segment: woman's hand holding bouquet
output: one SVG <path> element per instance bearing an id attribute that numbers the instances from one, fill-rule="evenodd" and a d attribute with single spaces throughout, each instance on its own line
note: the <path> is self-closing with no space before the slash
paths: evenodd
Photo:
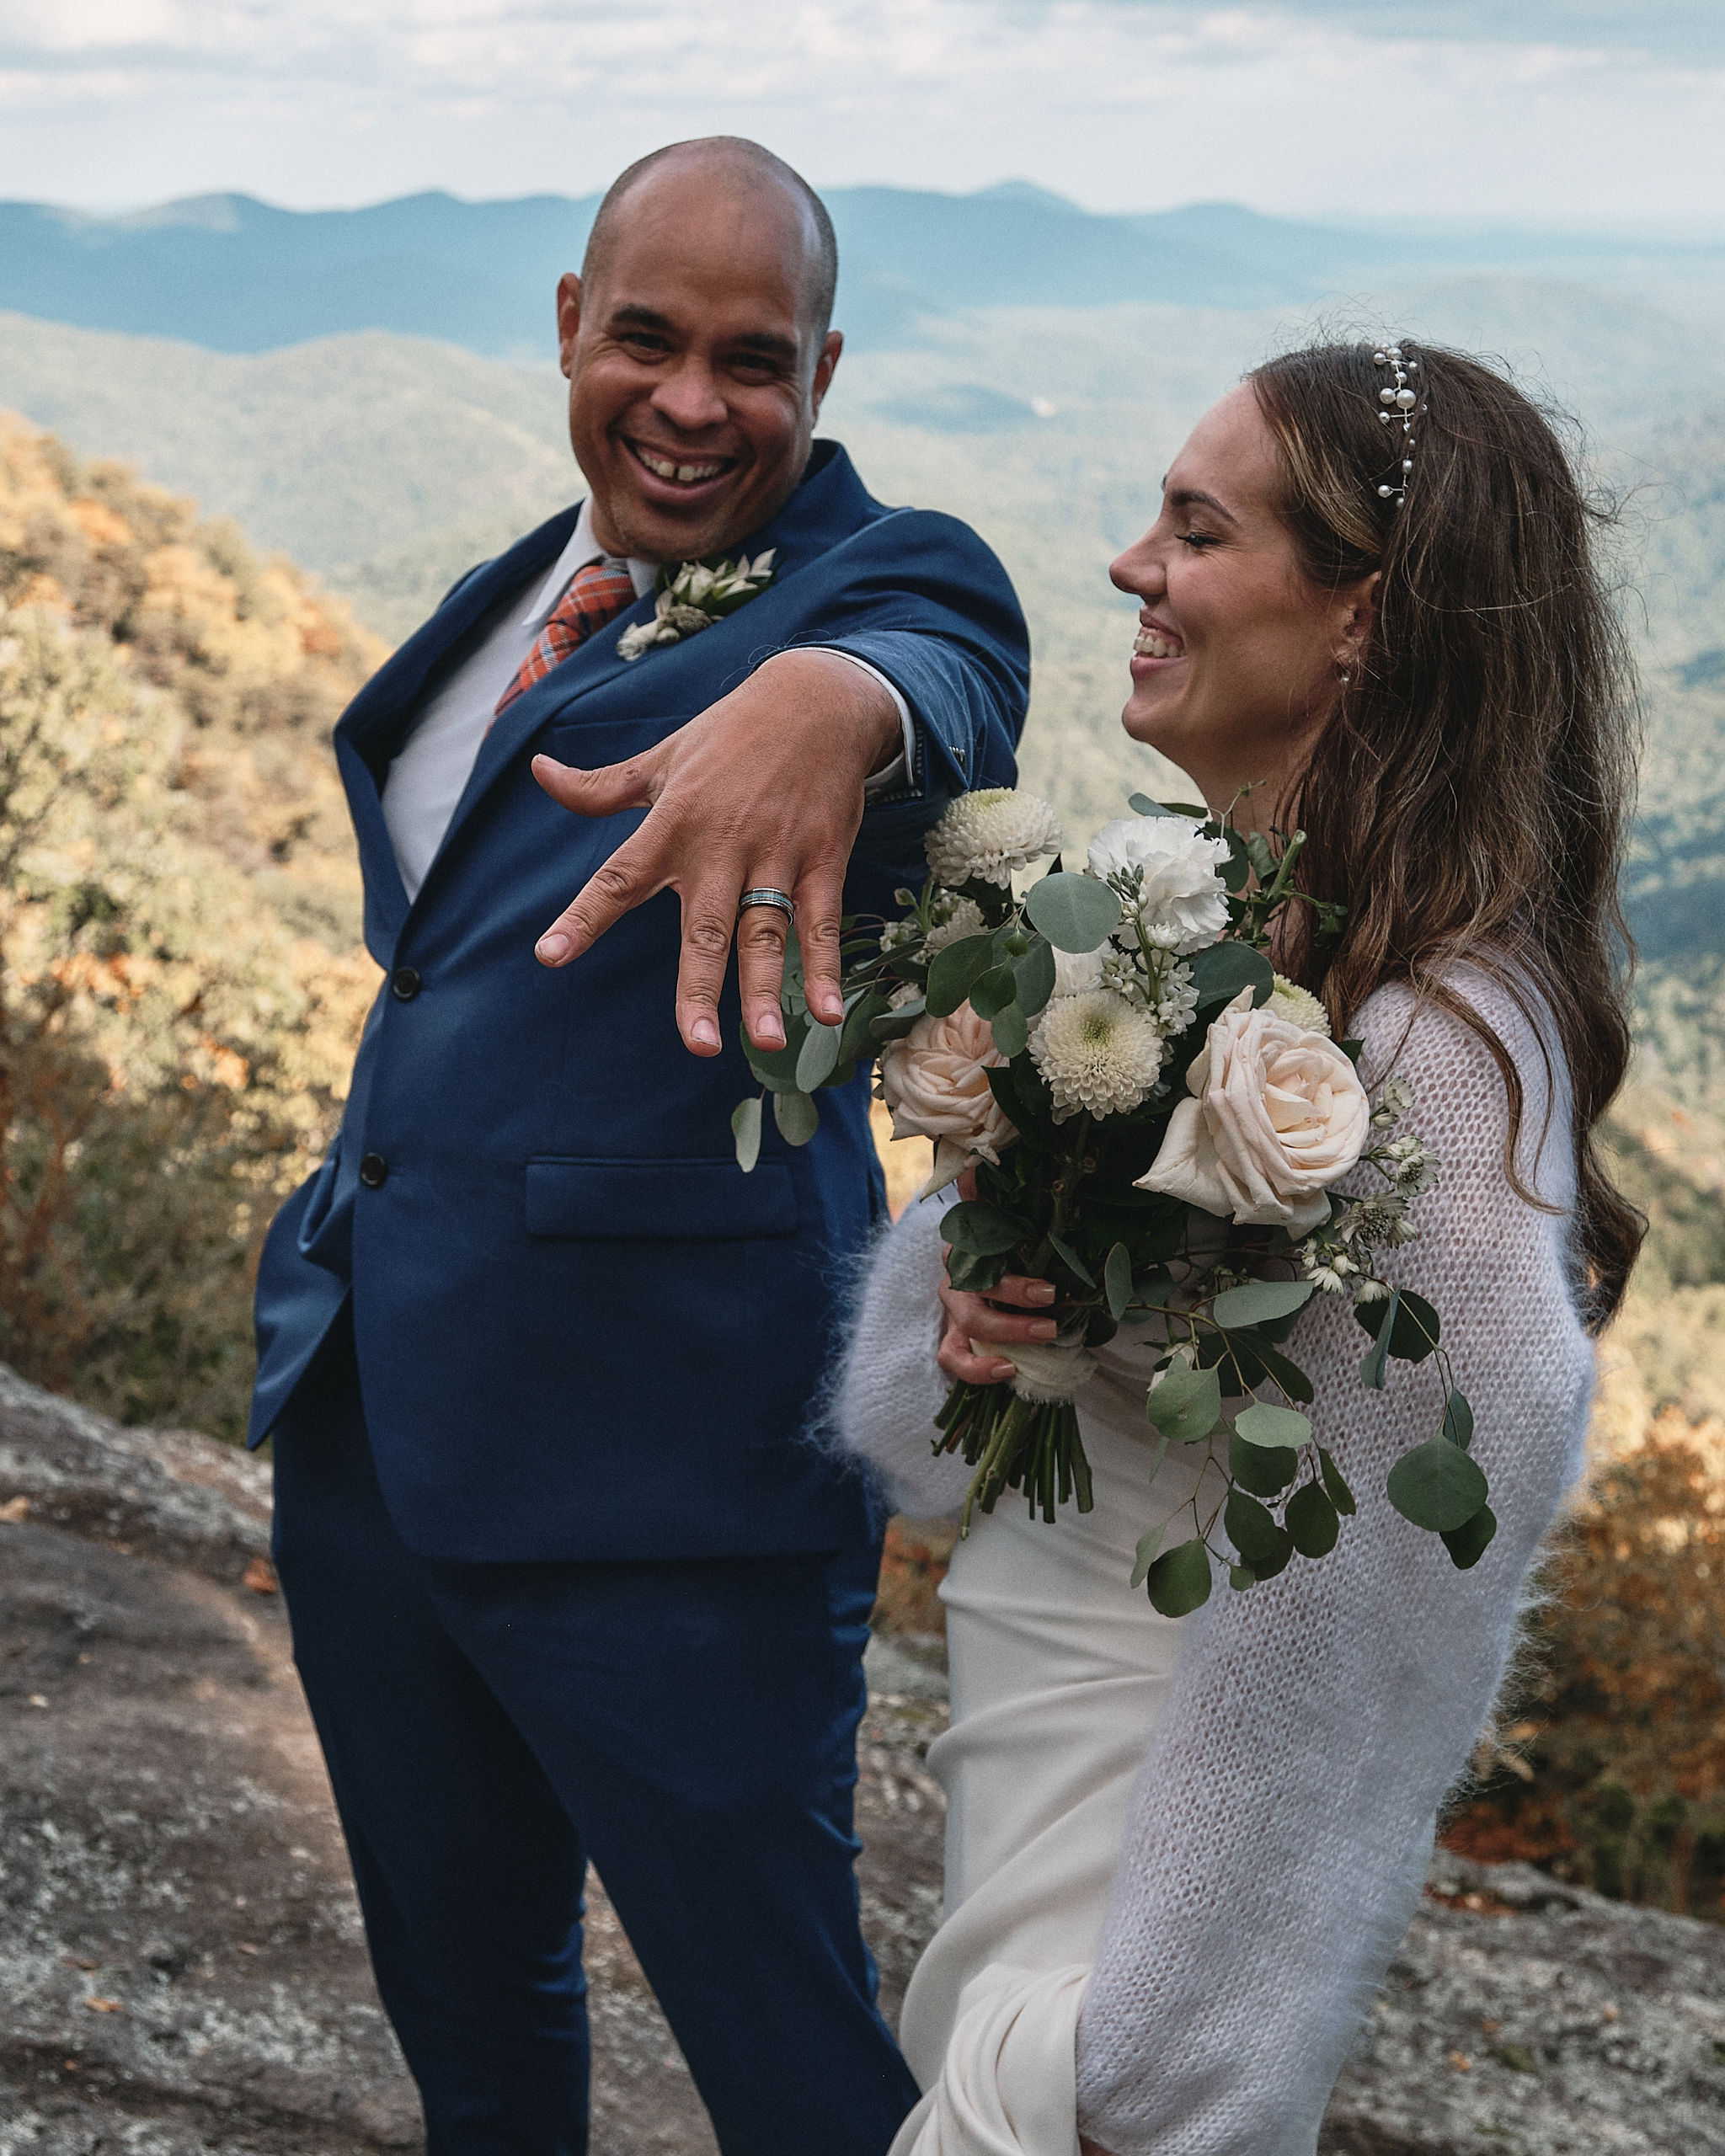
<path id="1" fill-rule="evenodd" d="M 935 1449 L 959 1451 L 974 1469 L 964 1519 L 1015 1488 L 1049 1522 L 1069 1499 L 1090 1508 L 1089 1473 L 1073 1403 L 1103 1342 L 1134 1323 L 1164 1346 L 1146 1399 L 1157 1466 L 1170 1444 L 1210 1446 L 1223 1491 L 1209 1510 L 1194 1497 L 1192 1535 L 1164 1549 L 1168 1523 L 1143 1537 L 1136 1572 L 1159 1610 L 1181 1615 L 1208 1598 L 1215 1556 L 1240 1589 L 1332 1548 L 1354 1499 L 1308 1415 L 1315 1388 L 1284 1348 L 1299 1311 L 1318 1292 L 1349 1295 L 1367 1334 L 1361 1380 L 1381 1389 L 1389 1360 L 1435 1361 L 1442 1381 L 1434 1436 L 1396 1462 L 1388 1495 L 1404 1517 L 1440 1534 L 1458 1566 L 1474 1563 L 1495 1531 L 1483 1474 L 1468 1454 L 1472 1414 L 1449 1373 L 1435 1309 L 1379 1278 L 1374 1252 L 1413 1238 L 1407 1211 L 1439 1165 L 1417 1138 L 1394 1134 L 1412 1094 L 1391 1076 L 1373 1107 L 1354 1066 L 1357 1043 L 1333 1042 L 1318 999 L 1276 974 L 1267 953 L 1284 907 L 1313 906 L 1320 938 L 1338 921 L 1297 889 L 1300 833 L 1272 842 L 1192 808 L 1132 798 L 1133 815 L 1103 827 L 1081 874 L 1054 867 L 1016 897 L 1012 879 L 1059 848 L 1054 812 L 1032 794 L 999 789 L 960 797 L 927 837 L 931 878 L 896 921 L 846 942 L 843 1024 L 814 1022 L 788 968 L 783 1049 L 748 1054 L 765 1091 L 740 1105 L 733 1123 L 744 1170 L 757 1158 L 766 1092 L 783 1137 L 800 1145 L 817 1129 L 814 1091 L 846 1081 L 873 1053 L 896 1136 L 932 1139 L 936 1157 L 925 1198 L 964 1175 L 965 1193 L 943 1219 L 953 1299 L 1001 1294 L 1048 1317 L 1010 1322 L 1009 1377 L 980 1331 L 937 1420 Z M 1338 1185 L 1364 1167 L 1379 1184 L 1369 1197 L 1342 1196 Z"/>

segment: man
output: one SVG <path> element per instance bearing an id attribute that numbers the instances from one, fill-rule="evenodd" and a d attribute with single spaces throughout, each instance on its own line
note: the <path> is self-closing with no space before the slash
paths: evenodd
<path id="1" fill-rule="evenodd" d="M 260 1267 L 254 1439 L 275 1433 L 278 1560 L 300 1664 L 349 1840 L 380 1988 L 425 2101 L 430 2156 L 574 2156 L 586 2147 L 587 2041 L 580 1969 L 580 1889 L 593 1860 L 674 2028 L 728 2153 L 880 2156 L 916 2091 L 879 2015 L 857 1920 L 850 1798 L 879 1527 L 866 1495 L 798 1436 L 830 1342 L 835 1278 L 881 1209 L 863 1081 L 822 1096 L 820 1131 L 795 1152 L 770 1128 L 752 1176 L 732 1159 L 729 1116 L 751 1080 L 736 1034 L 777 1045 L 787 907 L 796 906 L 814 1011 L 836 1013 L 837 920 L 920 875 L 921 833 L 956 790 L 1010 782 L 1028 667 L 1023 621 L 999 563 L 964 526 L 871 501 L 838 446 L 811 440 L 841 340 L 827 328 L 836 265 L 830 222 L 804 182 L 756 146 L 721 139 L 658 152 L 615 184 L 558 302 L 574 445 L 593 494 L 463 580 L 353 702 L 335 737 L 366 870 L 367 943 L 386 970 L 330 1159 L 276 1219 Z M 771 551 L 771 574 L 739 611 L 633 657 L 663 567 Z"/>

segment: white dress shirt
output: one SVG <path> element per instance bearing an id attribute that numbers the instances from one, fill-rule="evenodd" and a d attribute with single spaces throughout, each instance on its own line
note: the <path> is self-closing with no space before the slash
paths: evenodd
<path id="1" fill-rule="evenodd" d="M 409 900 L 415 899 L 451 823 L 500 698 L 532 650 L 574 574 L 590 563 L 608 558 L 593 535 L 590 499 L 581 506 L 574 528 L 553 567 L 528 595 L 521 611 L 510 608 L 474 650 L 446 678 L 388 770 L 382 793 L 382 808 Z M 915 737 L 909 707 L 897 687 L 875 668 L 852 654 L 835 649 L 833 653 L 869 675 L 890 694 L 900 717 L 904 744 L 900 755 L 867 780 L 865 791 L 872 796 L 902 782 L 914 767 Z M 659 565 L 631 558 L 624 563 L 638 600 L 654 590 Z"/>

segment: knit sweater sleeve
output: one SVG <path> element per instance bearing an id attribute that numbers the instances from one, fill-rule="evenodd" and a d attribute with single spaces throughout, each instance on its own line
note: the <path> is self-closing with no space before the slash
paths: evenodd
<path id="1" fill-rule="evenodd" d="M 1466 991 L 1511 1053 L 1525 1090 L 1520 1174 L 1555 1214 L 1519 1198 L 1505 1174 L 1506 1091 L 1493 1059 L 1469 1027 L 1395 988 L 1378 991 L 1360 1015 L 1367 1075 L 1400 1071 L 1417 1096 L 1407 1123 L 1440 1154 L 1441 1181 L 1414 1206 L 1418 1240 L 1391 1257 L 1385 1275 L 1437 1305 L 1457 1382 L 1476 1412 L 1474 1454 L 1488 1474 L 1498 1534 L 1471 1572 L 1455 1571 L 1440 1542 L 1399 1518 L 1384 1494 L 1390 1465 L 1438 1428 L 1442 1398 L 1434 1365 L 1392 1363 L 1385 1391 L 1366 1391 L 1357 1373 L 1366 1337 L 1340 1299 L 1322 1296 L 1300 1320 L 1290 1350 L 1315 1381 L 1319 1428 L 1359 1501 L 1334 1551 L 1240 1594 L 1223 1587 L 1189 1623 L 1173 1694 L 1150 1740 L 1078 2031 L 1080 2127 L 1114 2156 L 1311 2156 L 1331 2087 L 1418 1900 L 1440 1803 L 1465 1764 L 1504 1673 L 1530 1563 L 1579 1465 L 1594 1358 L 1577 1307 L 1570 1252 L 1574 1186 L 1570 1112 L 1560 1072 L 1554 1089 L 1535 1031 L 1503 990 L 1470 975 Z"/>
<path id="2" fill-rule="evenodd" d="M 955 1192 L 913 1203 L 877 1241 L 866 1262 L 852 1325 L 832 1384 L 826 1418 L 828 1441 L 873 1473 L 890 1510 L 927 1520 L 958 1513 L 972 1471 L 959 1456 L 933 1454 L 934 1419 L 949 1389 L 936 1360 L 945 1314 L 937 1294 L 946 1278 L 942 1222 Z"/>

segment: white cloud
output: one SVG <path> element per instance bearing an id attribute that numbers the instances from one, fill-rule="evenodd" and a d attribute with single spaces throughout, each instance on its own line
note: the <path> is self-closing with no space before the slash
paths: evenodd
<path id="1" fill-rule="evenodd" d="M 1435 0 L 1399 11 L 1339 0 L 1210 8 L 1135 0 L 706 0 L 697 8 L 583 0 L 0 0 L 0 194 L 108 204 L 236 187 L 290 203 L 365 200 L 439 184 L 470 195 L 589 190 L 656 142 L 716 130 L 758 135 L 825 184 L 868 180 L 964 189 L 1020 174 L 1100 207 L 1232 197 L 1285 211 L 1588 218 L 1700 216 L 1725 194 L 1725 77 L 1715 0 L 1631 8 L 1605 0 L 1535 8 L 1525 0 Z"/>

